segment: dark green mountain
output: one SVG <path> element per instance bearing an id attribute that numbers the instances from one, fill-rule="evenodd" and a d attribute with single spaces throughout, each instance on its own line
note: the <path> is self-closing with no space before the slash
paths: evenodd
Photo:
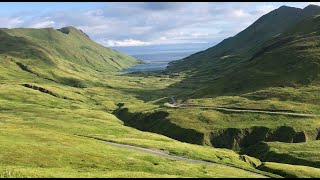
<path id="1" fill-rule="evenodd" d="M 235 94 L 254 91 L 262 88 L 278 86 L 293 86 L 315 84 L 318 82 L 319 69 L 318 50 L 317 44 L 320 43 L 318 36 L 318 31 L 320 23 L 316 14 L 320 13 L 320 6 L 310 5 L 303 9 L 289 7 L 283 6 L 263 16 L 247 28 L 233 37 L 224 40 L 219 44 L 204 51 L 199 52 L 181 60 L 171 63 L 168 70 L 172 72 L 189 72 L 189 77 L 178 85 L 193 87 L 194 82 L 201 82 L 201 86 L 192 93 L 196 96 L 205 96 L 227 94 Z"/>

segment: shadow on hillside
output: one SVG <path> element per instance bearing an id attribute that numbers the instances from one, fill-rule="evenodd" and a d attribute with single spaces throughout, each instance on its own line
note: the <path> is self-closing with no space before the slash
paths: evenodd
<path id="1" fill-rule="evenodd" d="M 144 113 L 135 113 L 129 112 L 129 109 L 125 108 L 120 108 L 112 112 L 116 116 L 122 121 L 123 121 L 126 126 L 132 127 L 142 131 L 146 131 L 151 132 L 162 134 L 169 137 L 180 141 L 189 143 L 202 145 L 204 138 L 204 134 L 193 129 L 189 129 L 181 127 L 173 123 L 168 119 L 169 113 L 164 111 L 160 111 Z"/>
<path id="2" fill-rule="evenodd" d="M 180 78 L 183 80 L 170 85 L 163 89 L 152 89 L 148 88 L 134 89 L 121 89 L 124 93 L 136 94 L 137 98 L 146 102 L 150 101 L 154 101 L 159 99 L 166 98 L 173 96 L 177 99 L 186 100 L 192 98 L 199 98 L 204 96 L 198 92 L 200 88 L 201 90 L 200 84 L 210 85 L 213 81 L 218 78 L 212 77 L 205 77 L 202 73 L 204 72 L 194 70 L 191 75 L 185 78 L 181 78 L 180 73 L 173 73 L 168 71 L 154 72 L 137 72 L 122 74 L 119 76 L 128 77 L 150 78 L 154 77 L 163 78 Z M 214 93 L 208 93 L 211 97 L 215 96 Z M 167 99 L 165 100 L 161 100 L 159 103 L 167 102 Z"/>
<path id="3" fill-rule="evenodd" d="M 4 31 L 0 29 L 0 54 L 6 54 L 15 57 L 23 59 L 35 58 L 40 60 L 51 66 L 54 66 L 55 64 L 48 56 L 45 51 L 42 47 L 37 45 L 31 41 L 23 37 L 19 37 L 10 35 Z"/>

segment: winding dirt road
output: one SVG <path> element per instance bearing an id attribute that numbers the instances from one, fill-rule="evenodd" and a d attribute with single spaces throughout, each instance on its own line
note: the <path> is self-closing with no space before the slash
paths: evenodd
<path id="1" fill-rule="evenodd" d="M 241 171 L 245 171 L 245 172 L 259 176 L 262 178 L 269 178 L 267 176 L 250 171 L 246 170 L 240 168 L 227 165 L 223 164 L 216 163 L 207 161 L 191 159 L 177 156 L 167 154 L 162 152 L 139 147 L 135 146 L 122 144 L 118 143 L 111 142 L 100 138 L 87 136 L 81 136 L 83 137 L 92 138 L 103 142 L 107 144 L 115 146 L 124 148 L 131 149 L 147 153 L 156 155 L 161 157 L 170 158 L 172 159 L 184 161 L 192 163 L 205 164 L 215 164 L 221 166 L 234 168 Z"/>

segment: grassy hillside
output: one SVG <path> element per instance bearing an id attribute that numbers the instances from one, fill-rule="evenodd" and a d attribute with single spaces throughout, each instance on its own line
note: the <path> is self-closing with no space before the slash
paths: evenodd
<path id="1" fill-rule="evenodd" d="M 298 166 L 287 164 L 276 163 L 270 162 L 265 162 L 267 163 L 263 163 L 259 168 L 264 170 L 279 174 L 286 178 L 319 178 L 320 176 L 320 169 L 306 166 Z"/>
<path id="2" fill-rule="evenodd" d="M 216 84 L 226 84 L 220 91 L 236 93 L 234 92 L 252 91 L 268 87 L 296 87 L 302 85 L 319 85 L 320 60 L 318 59 L 319 55 L 317 44 L 319 44 L 319 40 L 317 27 L 320 22 L 319 15 L 305 20 L 304 20 L 283 34 L 267 43 L 255 54 L 249 60 L 233 70 L 233 71 L 216 82 Z"/>
<path id="3" fill-rule="evenodd" d="M 72 27 L 66 27 L 59 29 L 48 28 L 40 29 L 25 28 L 7 29 L 0 29 L 0 54 L 12 62 L 16 63 L 19 67 L 27 72 L 55 81 L 73 86 L 84 86 L 82 81 L 89 78 L 85 74 L 91 74 L 97 71 L 104 72 L 116 71 L 133 65 L 140 62 L 140 60 L 134 58 L 103 46 L 93 41 L 84 33 L 82 31 Z"/>
<path id="4" fill-rule="evenodd" d="M 271 142 L 262 142 L 244 150 L 243 152 L 250 155 L 260 159 L 260 160 L 265 161 L 277 162 L 282 163 L 300 165 L 310 166 L 320 168 L 320 154 L 318 150 L 320 145 L 320 141 L 310 141 L 312 142 L 297 143 L 293 143 Z"/>
<path id="5" fill-rule="evenodd" d="M 318 6 L 310 5 L 303 9 L 285 6 L 282 6 L 274 10 L 269 13 L 264 15 L 248 27 L 234 36 L 228 38 L 224 40 L 218 44 L 204 51 L 199 52 L 192 55 L 181 60 L 170 63 L 169 69 L 173 71 L 187 71 L 193 68 L 195 70 L 206 66 L 202 66 L 208 63 L 214 65 L 218 65 L 224 61 L 228 59 L 233 59 L 232 62 L 227 63 L 238 63 L 235 61 L 239 61 L 238 56 L 245 57 L 249 54 L 254 52 L 258 48 L 266 41 L 273 37 L 277 36 L 284 32 L 306 17 L 310 17 L 320 12 Z"/>
<path id="6" fill-rule="evenodd" d="M 2 56 L 2 62 L 0 78 L 0 125 L 0 153 L 0 177 L 260 177 L 238 169 L 215 165 L 202 165 L 167 159 L 145 153 L 120 148 L 108 145 L 94 139 L 85 138 L 78 135 L 93 136 L 116 142 L 150 148 L 181 156 L 226 164 L 258 172 L 252 165 L 243 160 L 242 156 L 231 150 L 199 146 L 180 142 L 161 135 L 144 132 L 125 126 L 123 122 L 110 113 L 118 108 L 117 104 L 124 101 L 137 107 L 143 104 L 143 108 L 147 109 L 158 107 L 152 103 L 148 104 L 136 98 L 134 94 L 125 92 L 132 87 L 141 88 L 136 77 L 127 78 L 106 73 L 95 73 L 87 87 L 83 88 L 74 87 L 55 82 L 25 71 L 14 63 Z M 159 81 L 151 78 L 146 80 L 150 84 Z M 168 84 L 173 83 L 167 80 Z"/>
<path id="7" fill-rule="evenodd" d="M 308 6 L 302 9 L 287 7 L 281 7 L 263 16 L 246 29 L 235 36 L 226 40 L 211 48 L 205 51 L 197 53 L 179 61 L 174 62 L 168 67 L 168 72 L 187 72 L 188 77 L 174 86 L 180 87 L 187 87 L 191 92 L 187 95 L 195 98 L 204 97 L 209 97 L 221 95 L 237 95 L 254 91 L 270 87 L 295 87 L 305 85 L 318 85 L 319 66 L 317 47 L 318 42 L 317 29 L 319 23 L 316 14 L 320 13 L 318 6 Z"/>
<path id="8" fill-rule="evenodd" d="M 319 103 L 319 85 L 318 38 L 317 32 L 318 22 L 318 16 L 313 16 L 319 12 L 319 7 L 310 5 L 303 9 L 282 7 L 262 17 L 250 27 L 229 40 L 230 44 L 225 42 L 207 50 L 191 56 L 181 61 L 173 62 L 169 68 L 167 74 L 135 74 L 134 77 L 159 77 L 163 80 L 172 77 L 172 83 L 160 88 L 133 89 L 129 91 L 136 93 L 140 99 L 157 104 L 161 107 L 143 111 L 129 103 L 114 113 L 128 125 L 144 131 L 156 132 L 183 141 L 198 144 L 203 144 L 216 147 L 231 148 L 237 150 L 251 146 L 262 141 L 279 141 L 292 143 L 314 141 L 319 139 L 319 117 L 301 117 L 286 115 L 276 115 L 242 112 L 236 112 L 189 108 L 185 109 L 173 108 L 166 108 L 161 105 L 170 100 L 169 96 L 175 96 L 178 102 L 201 106 L 209 106 L 229 108 L 237 108 L 286 112 L 320 114 Z M 223 54 L 229 47 L 234 54 Z M 253 31 L 254 27 L 260 25 L 257 31 Z M 287 15 L 291 13 L 293 19 Z M 279 34 L 271 34 L 275 31 Z"/>
<path id="9" fill-rule="evenodd" d="M 318 41 L 317 29 L 319 18 L 311 15 L 318 13 L 318 6 L 309 6 L 304 9 L 282 7 L 262 17 L 253 25 L 236 36 L 212 49 L 193 55 L 190 59 L 201 57 L 194 70 L 187 67 L 194 65 L 188 60 L 174 63 L 167 73 L 124 73 L 116 71 L 140 62 L 138 60 L 102 46 L 94 42 L 82 31 L 69 27 L 56 30 L 51 28 L 39 29 L 0 29 L 0 36 L 0 170 L 0 177 L 262 177 L 242 170 L 243 169 L 279 177 L 263 171 L 271 172 L 287 177 L 317 177 L 319 169 L 297 165 L 311 165 L 303 162 L 314 160 L 317 155 L 316 151 L 299 153 L 304 146 L 297 142 L 307 142 L 310 150 L 317 147 L 316 143 L 319 138 L 320 117 L 308 117 L 279 114 L 270 114 L 190 108 L 182 109 L 163 106 L 173 95 L 177 102 L 200 106 L 204 105 L 228 108 L 241 108 L 287 112 L 320 114 L 319 104 Z M 231 166 L 193 164 L 164 158 L 144 153 L 112 146 L 95 139 L 82 137 L 89 136 L 115 142 L 148 148 L 183 157 L 227 164 Z M 268 140 L 267 146 L 281 149 L 281 157 L 269 152 L 270 148 L 260 142 Z M 258 159 L 236 153 L 245 151 Z M 288 154 L 295 161 L 283 161 Z M 287 146 L 274 141 L 295 143 Z M 298 18 L 306 18 L 299 24 L 294 24 Z M 273 161 L 272 156 L 276 157 L 278 164 L 263 161 Z M 174 69 L 180 63 L 187 65 Z"/>

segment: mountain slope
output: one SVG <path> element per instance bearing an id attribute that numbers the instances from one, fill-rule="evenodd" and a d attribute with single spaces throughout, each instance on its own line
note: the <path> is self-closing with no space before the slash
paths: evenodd
<path id="1" fill-rule="evenodd" d="M 69 27 L 59 30 L 55 30 L 50 28 L 37 30 L 33 29 L 3 29 L 0 33 L 0 125 L 0 177 L 258 177 L 260 176 L 237 169 L 216 165 L 202 165 L 173 160 L 137 151 L 114 147 L 96 140 L 83 137 L 84 136 L 92 136 L 102 138 L 109 141 L 138 146 L 163 151 L 183 157 L 222 163 L 249 170 L 259 172 L 255 167 L 243 160 L 242 156 L 230 150 L 218 149 L 183 143 L 158 134 L 143 132 L 127 126 L 111 113 L 116 109 L 119 102 L 125 102 L 142 110 L 154 106 L 137 98 L 133 90 L 153 88 L 153 84 L 158 83 L 160 78 L 144 78 L 116 76 L 123 73 L 107 73 L 130 65 L 139 61 L 103 47 L 93 42 L 82 32 Z M 115 64 L 111 63 L 107 58 L 114 58 Z M 141 86 L 144 81 L 148 82 L 147 86 Z M 100 60 L 98 54 L 102 56 Z M 105 71 L 101 73 L 96 71 Z"/>
<path id="2" fill-rule="evenodd" d="M 29 69 L 29 71 L 42 77 L 56 81 L 60 81 L 62 77 L 71 77 L 76 78 L 80 77 L 84 74 L 93 73 L 97 71 L 104 72 L 116 71 L 133 65 L 140 62 L 140 60 L 103 46 L 93 41 L 83 32 L 73 27 L 66 27 L 59 29 L 48 28 L 40 29 L 25 28 L 5 29 L 0 29 L 0 55 L 18 64 L 23 69 Z"/>
<path id="3" fill-rule="evenodd" d="M 243 54 L 243 51 L 247 50 L 262 43 L 268 39 L 279 34 L 283 32 L 288 28 L 298 22 L 301 17 L 302 9 L 290 7 L 282 6 L 261 17 L 250 26 L 233 37 L 230 37 L 224 40 L 220 43 L 215 46 L 208 49 L 204 51 L 196 53 L 188 57 L 184 58 L 181 62 L 177 61 L 172 63 L 172 69 L 182 70 L 187 67 L 197 67 L 201 66 L 201 63 L 206 63 L 209 61 L 218 61 L 220 57 L 225 56 L 233 56 L 236 54 Z"/>
<path id="4" fill-rule="evenodd" d="M 197 53 L 179 61 L 171 63 L 168 70 L 173 72 L 188 71 L 190 76 L 183 82 L 179 85 L 191 84 L 202 81 L 202 86 L 194 92 L 197 96 L 225 94 L 236 94 L 253 91 L 263 88 L 277 86 L 291 86 L 312 84 L 317 84 L 317 78 L 319 70 L 318 62 L 318 55 L 316 45 L 319 42 L 316 30 L 319 25 L 318 18 L 314 15 L 320 12 L 320 7 L 312 5 L 302 9 L 287 7 L 281 7 L 263 16 L 246 29 L 238 34 L 234 37 L 224 41 L 217 45 L 205 51 Z"/>

